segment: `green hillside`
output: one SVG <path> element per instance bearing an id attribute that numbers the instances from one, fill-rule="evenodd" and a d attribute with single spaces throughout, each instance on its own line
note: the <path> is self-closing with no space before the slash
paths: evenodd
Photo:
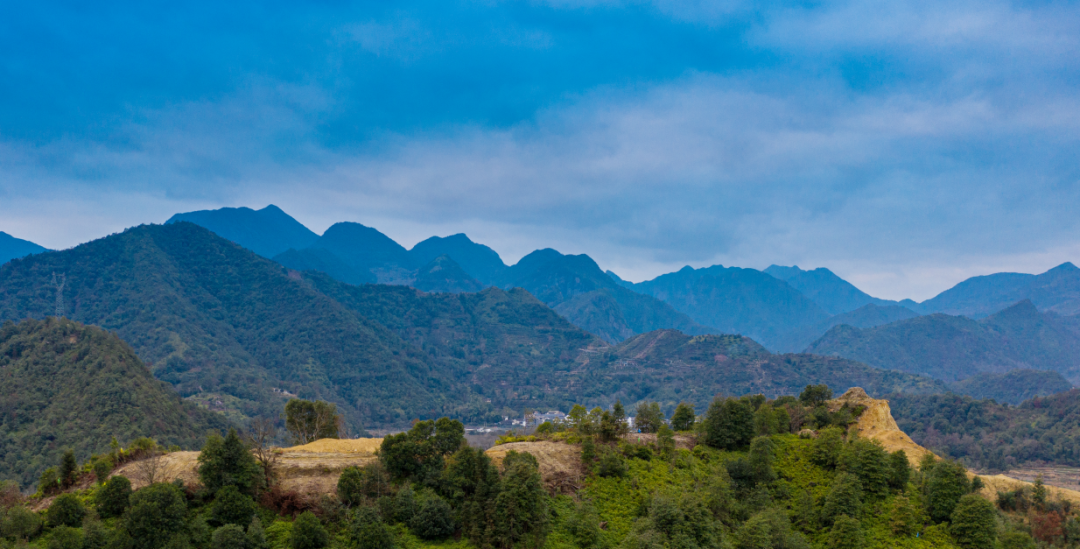
<path id="1" fill-rule="evenodd" d="M 1072 390 L 1045 397 L 1037 397 L 1016 406 L 951 394 L 943 395 L 893 395 L 888 397 L 893 415 L 899 427 L 921 445 L 943 456 L 961 460 L 971 467 L 991 471 L 1004 470 L 1020 466 L 1046 463 L 1080 467 L 1080 389 Z"/>
<path id="2" fill-rule="evenodd" d="M 18 324 L 6 322 L 0 331 L 0 479 L 17 481 L 24 487 L 32 484 L 43 469 L 57 464 L 64 449 L 72 448 L 80 460 L 108 450 L 113 436 L 124 445 L 141 436 L 153 437 L 161 444 L 197 448 L 209 430 L 220 431 L 228 427 L 224 417 L 183 401 L 168 385 L 156 380 L 130 347 L 112 333 L 65 319 L 51 318 L 43 321 L 27 320 Z"/>
<path id="3" fill-rule="evenodd" d="M 449 255 L 441 255 L 428 262 L 417 271 L 412 286 L 426 292 L 455 293 L 478 292 L 485 286 L 471 276 L 457 263 Z"/>
<path id="4" fill-rule="evenodd" d="M 1080 380 L 1080 333 L 1071 324 L 1052 313 L 1042 313 L 1029 301 L 1025 300 L 991 316 L 977 321 L 965 317 L 937 314 L 913 318 L 871 328 L 861 329 L 845 325 L 835 327 L 805 350 L 812 353 L 845 357 L 878 367 L 921 374 L 948 381 L 962 380 L 983 372 L 1002 373 L 1016 369 L 1054 370 L 1074 382 Z"/>

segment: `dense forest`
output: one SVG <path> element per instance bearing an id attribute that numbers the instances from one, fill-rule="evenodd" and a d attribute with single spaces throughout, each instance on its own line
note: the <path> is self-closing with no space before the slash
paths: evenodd
<path id="1" fill-rule="evenodd" d="M 51 318 L 43 321 L 28 320 L 17 325 L 9 322 L 0 327 L 0 480 L 11 480 L 27 486 L 66 449 L 72 449 L 80 460 L 108 449 L 113 439 L 125 445 L 139 437 L 153 434 L 162 444 L 190 449 L 198 447 L 208 431 L 223 431 L 228 425 L 222 416 L 183 401 L 168 385 L 156 380 L 130 347 L 113 334 L 68 320 Z"/>
<path id="2" fill-rule="evenodd" d="M 952 394 L 938 395 L 893 395 L 889 397 L 893 415 L 899 427 L 921 445 L 941 455 L 956 459 L 973 468 L 985 471 L 1000 471 L 1023 465 L 1048 463 L 1080 467 L 1080 388 L 1045 397 L 1037 397 L 1014 406 Z"/>

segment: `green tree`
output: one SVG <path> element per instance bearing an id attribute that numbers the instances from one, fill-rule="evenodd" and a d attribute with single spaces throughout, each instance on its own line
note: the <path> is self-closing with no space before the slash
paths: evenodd
<path id="1" fill-rule="evenodd" d="M 705 432 L 705 443 L 711 447 L 728 450 L 733 450 L 748 444 L 753 436 L 753 411 L 749 403 L 739 399 L 726 398 L 714 400 L 706 414 L 704 422 Z"/>
<path id="2" fill-rule="evenodd" d="M 995 544 L 996 533 L 995 512 L 993 505 L 987 500 L 975 494 L 968 494 L 961 497 L 951 515 L 950 533 L 959 545 L 965 549 L 992 549 Z"/>
<path id="3" fill-rule="evenodd" d="M 361 507 L 356 510 L 349 528 L 349 544 L 356 549 L 392 549 L 394 545 L 393 535 L 373 509 L 369 507 Z"/>
<path id="4" fill-rule="evenodd" d="M 79 527 L 86 513 L 85 507 L 76 495 L 69 493 L 59 495 L 55 498 L 49 507 L 46 514 L 46 521 L 49 526 L 55 527 L 60 526 Z"/>
<path id="5" fill-rule="evenodd" d="M 840 515 L 834 519 L 833 524 L 829 532 L 826 545 L 830 549 L 862 549 L 864 546 L 864 535 L 859 521 L 846 515 Z"/>
<path id="6" fill-rule="evenodd" d="M 83 526 L 83 538 L 82 549 L 105 549 L 110 544 L 109 533 L 105 528 L 99 518 L 88 512 L 88 516 L 84 519 Z"/>
<path id="7" fill-rule="evenodd" d="M 888 455 L 878 441 L 860 438 L 847 445 L 840 456 L 845 470 L 856 475 L 859 479 L 865 500 L 872 501 L 882 499 L 888 495 L 889 483 L 891 473 Z"/>
<path id="8" fill-rule="evenodd" d="M 832 399 L 833 394 L 831 389 L 826 385 L 823 384 L 819 385 L 807 385 L 800 394 L 799 401 L 804 405 L 812 408 L 824 405 L 828 400 Z"/>
<path id="9" fill-rule="evenodd" d="M 803 490 L 799 494 L 795 504 L 794 513 L 794 522 L 796 527 L 801 531 L 805 533 L 812 533 L 817 531 L 819 527 L 819 512 L 812 494 L 807 490 Z"/>
<path id="10" fill-rule="evenodd" d="M 125 477 L 118 475 L 111 478 L 94 493 L 94 501 L 97 511 L 102 518 L 108 518 L 120 516 L 128 506 L 132 491 L 130 481 Z"/>
<path id="11" fill-rule="evenodd" d="M 611 416 L 616 425 L 618 435 L 621 436 L 627 434 L 629 429 L 626 413 L 624 406 L 619 399 L 613 406 Z"/>
<path id="12" fill-rule="evenodd" d="M 55 467 L 49 467 L 42 472 L 39 478 L 38 486 L 42 493 L 46 495 L 50 494 L 60 489 L 60 477 Z"/>
<path id="13" fill-rule="evenodd" d="M 446 538 L 454 532 L 455 527 L 453 512 L 448 504 L 441 497 L 435 496 L 423 501 L 418 510 L 409 523 L 410 530 L 418 537 L 428 540 L 433 540 Z"/>
<path id="14" fill-rule="evenodd" d="M 696 419 L 695 413 L 693 405 L 685 402 L 680 402 L 676 408 L 671 418 L 671 427 L 676 431 L 689 431 L 693 430 Z"/>
<path id="15" fill-rule="evenodd" d="M 293 437 L 296 444 L 306 444 L 316 440 L 329 438 L 334 439 L 338 438 L 342 420 L 334 404 L 323 401 L 311 401 L 300 399 L 290 399 L 285 406 L 286 428 Z"/>
<path id="16" fill-rule="evenodd" d="M 624 477 L 627 473 L 629 468 L 625 458 L 619 452 L 609 449 L 605 449 L 602 453 L 599 462 L 597 463 L 596 470 L 597 475 L 601 477 Z"/>
<path id="17" fill-rule="evenodd" d="M 51 533 L 51 537 L 47 545 L 48 549 L 83 549 L 83 536 L 81 531 L 77 528 L 66 526 L 60 526 L 53 528 Z"/>
<path id="18" fill-rule="evenodd" d="M 674 456 L 675 448 L 674 431 L 664 423 L 660 428 L 657 434 L 657 445 L 662 459 L 667 460 L 671 460 Z"/>
<path id="19" fill-rule="evenodd" d="M 458 511 L 463 535 L 478 546 L 488 541 L 490 536 L 488 517 L 491 503 L 498 493 L 501 482 L 497 471 L 490 459 L 481 449 L 464 446 L 448 459 L 445 475 L 445 494 Z"/>
<path id="20" fill-rule="evenodd" d="M 900 449 L 889 454 L 889 477 L 888 481 L 889 487 L 900 492 L 905 489 L 910 479 L 911 473 L 911 467 L 907 456 L 904 450 Z"/>
<path id="21" fill-rule="evenodd" d="M 527 536 L 533 536 L 537 547 L 542 545 L 541 541 L 546 530 L 548 513 L 547 494 L 543 488 L 535 458 L 527 454 L 520 454 L 510 451 L 504 459 L 505 469 L 498 494 L 494 499 L 492 513 L 493 526 L 492 537 L 496 545 L 508 547 L 522 540 Z"/>
<path id="22" fill-rule="evenodd" d="M 930 517 L 934 522 L 944 522 L 949 520 L 954 510 L 962 497 L 970 492 L 970 484 L 964 467 L 960 463 L 942 460 L 936 463 L 931 470 L 927 482 L 927 504 Z"/>
<path id="23" fill-rule="evenodd" d="M 15 505 L 7 510 L 3 515 L 0 524 L 0 532 L 4 537 L 11 538 L 18 540 L 27 540 L 38 533 L 41 528 L 41 520 L 37 513 L 31 511 L 22 505 Z"/>
<path id="24" fill-rule="evenodd" d="M 821 514 L 823 522 L 827 525 L 831 525 L 838 516 L 845 515 L 852 517 L 860 516 L 862 505 L 862 490 L 858 478 L 854 475 L 847 473 L 840 473 L 834 479 L 823 503 Z"/>
<path id="25" fill-rule="evenodd" d="M 764 436 L 759 436 L 752 440 L 747 457 L 747 461 L 754 477 L 754 484 L 768 484 L 774 482 L 777 478 L 773 465 L 775 458 L 775 445 L 770 437 Z"/>
<path id="26" fill-rule="evenodd" d="M 1040 510 L 1044 509 L 1046 504 L 1048 491 L 1044 483 L 1042 475 L 1038 474 L 1033 484 L 1031 499 L 1036 508 Z"/>
<path id="27" fill-rule="evenodd" d="M 637 407 L 633 425 L 642 433 L 656 433 L 659 429 L 660 425 L 664 423 L 664 416 L 658 402 L 641 402 Z"/>
<path id="28" fill-rule="evenodd" d="M 221 526 L 228 524 L 233 524 L 242 527 L 250 523 L 256 511 L 256 505 L 250 496 L 241 493 L 237 487 L 230 485 L 219 490 L 210 508 L 210 517 L 211 523 Z"/>
<path id="29" fill-rule="evenodd" d="M 421 480 L 438 478 L 442 472 L 445 457 L 459 449 L 464 441 L 464 428 L 461 422 L 447 418 L 441 418 L 437 421 L 419 421 L 407 432 L 384 437 L 380 447 L 380 456 L 387 471 L 394 479 L 415 478 Z"/>
<path id="30" fill-rule="evenodd" d="M 416 513 L 417 509 L 417 505 L 413 490 L 407 484 L 397 492 L 392 499 L 392 512 L 388 515 L 384 514 L 383 518 L 388 522 L 408 523 Z"/>
<path id="31" fill-rule="evenodd" d="M 593 507 L 586 500 L 574 506 L 576 507 L 566 520 L 566 529 L 573 537 L 577 547 L 584 549 L 598 549 L 604 545 L 604 540 L 599 519 Z"/>
<path id="32" fill-rule="evenodd" d="M 755 434 L 758 436 L 768 436 L 780 433 L 777 423 L 777 417 L 774 408 L 767 404 L 759 407 L 754 413 L 753 419 Z"/>
<path id="33" fill-rule="evenodd" d="M 59 472 L 59 478 L 64 488 L 74 485 L 77 479 L 78 469 L 76 460 L 74 450 L 69 448 L 65 450 L 62 456 Z"/>
<path id="34" fill-rule="evenodd" d="M 179 488 L 170 483 L 159 483 L 142 488 L 131 495 L 131 505 L 123 520 L 123 528 L 131 538 L 133 549 L 154 549 L 163 548 L 176 535 L 184 532 L 187 509 L 185 499 Z"/>
<path id="35" fill-rule="evenodd" d="M 906 497 L 901 495 L 895 498 L 889 513 L 889 522 L 892 533 L 896 536 L 906 536 L 915 534 L 919 524 L 919 511 L 915 504 Z"/>
<path id="36" fill-rule="evenodd" d="M 248 539 L 243 528 L 235 524 L 226 524 L 213 531 L 211 545 L 211 549 L 247 549 Z"/>
<path id="37" fill-rule="evenodd" d="M 330 536 L 318 518 L 308 510 L 299 515 L 293 524 L 291 534 L 289 540 L 289 545 L 291 549 L 321 549 L 328 546 L 330 541 Z"/>
<path id="38" fill-rule="evenodd" d="M 348 506 L 358 506 L 362 504 L 365 496 L 364 489 L 365 480 L 364 475 L 360 468 L 355 466 L 351 466 L 344 469 L 339 478 L 337 485 L 337 493 L 340 501 Z"/>
<path id="39" fill-rule="evenodd" d="M 208 438 L 198 458 L 198 474 L 201 482 L 208 491 L 214 493 L 227 486 L 236 486 L 242 493 L 254 494 L 258 482 L 262 477 L 259 464 L 234 429 L 230 429 L 225 438 L 215 434 Z"/>
<path id="40" fill-rule="evenodd" d="M 102 456 L 93 462 L 93 470 L 97 481 L 100 485 L 104 485 L 114 467 L 112 460 L 109 456 Z"/>

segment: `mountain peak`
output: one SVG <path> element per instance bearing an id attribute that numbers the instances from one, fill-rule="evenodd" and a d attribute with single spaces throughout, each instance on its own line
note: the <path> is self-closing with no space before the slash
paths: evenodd
<path id="1" fill-rule="evenodd" d="M 4 232 L 0 231 L 0 264 L 3 264 L 11 260 L 46 251 L 47 249 L 32 242 L 14 237 Z"/>
<path id="2" fill-rule="evenodd" d="M 424 265 L 443 255 L 451 257 L 469 276 L 486 285 L 492 284 L 495 278 L 507 268 L 498 253 L 489 247 L 472 241 L 464 232 L 444 237 L 433 236 L 415 245 L 409 252 L 418 265 Z"/>
<path id="3" fill-rule="evenodd" d="M 259 210 L 254 210 L 248 207 L 229 207 L 212 210 L 202 210 L 175 214 L 164 223 L 169 224 L 185 221 L 201 226 L 224 238 L 251 250 L 264 257 L 271 258 L 284 252 L 291 248 L 299 250 L 310 245 L 320 237 L 276 206 L 271 204 Z"/>

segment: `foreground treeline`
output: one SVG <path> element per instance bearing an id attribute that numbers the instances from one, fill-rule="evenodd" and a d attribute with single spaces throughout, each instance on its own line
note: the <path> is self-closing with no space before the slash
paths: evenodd
<path id="1" fill-rule="evenodd" d="M 1014 548 L 1080 546 L 1080 521 L 1068 504 L 1054 500 L 1043 486 L 997 495 L 997 505 L 977 494 L 981 487 L 958 462 L 926 459 L 913 468 L 904 452 L 888 453 L 876 442 L 848 434 L 846 427 L 861 410 L 827 407 L 828 389 L 817 385 L 794 397 L 770 400 L 757 396 L 716 400 L 702 416 L 683 405 L 668 419 L 649 402 L 638 408 L 633 431 L 620 404 L 606 410 L 576 408 L 565 423 L 547 425 L 527 443 L 509 447 L 500 463 L 464 442 L 462 423 L 445 418 L 418 422 L 407 432 L 384 438 L 376 461 L 343 471 L 334 494 L 299 494 L 283 488 L 274 456 L 255 436 L 209 436 L 198 461 L 198 483 L 162 482 L 162 478 L 111 476 L 104 459 L 78 467 L 66 456 L 57 470 L 57 483 L 40 495 L 52 498 L 45 511 L 33 512 L 14 491 L 3 492 L 0 529 L 5 545 L 65 549 L 127 548 L 270 549 L 406 549 L 425 547 L 632 549 L 722 549 L 907 547 Z M 333 422 L 323 421 L 330 409 L 294 406 L 293 438 L 333 436 Z M 135 467 L 161 456 L 153 452 L 123 468 L 125 474 L 153 471 Z"/>

